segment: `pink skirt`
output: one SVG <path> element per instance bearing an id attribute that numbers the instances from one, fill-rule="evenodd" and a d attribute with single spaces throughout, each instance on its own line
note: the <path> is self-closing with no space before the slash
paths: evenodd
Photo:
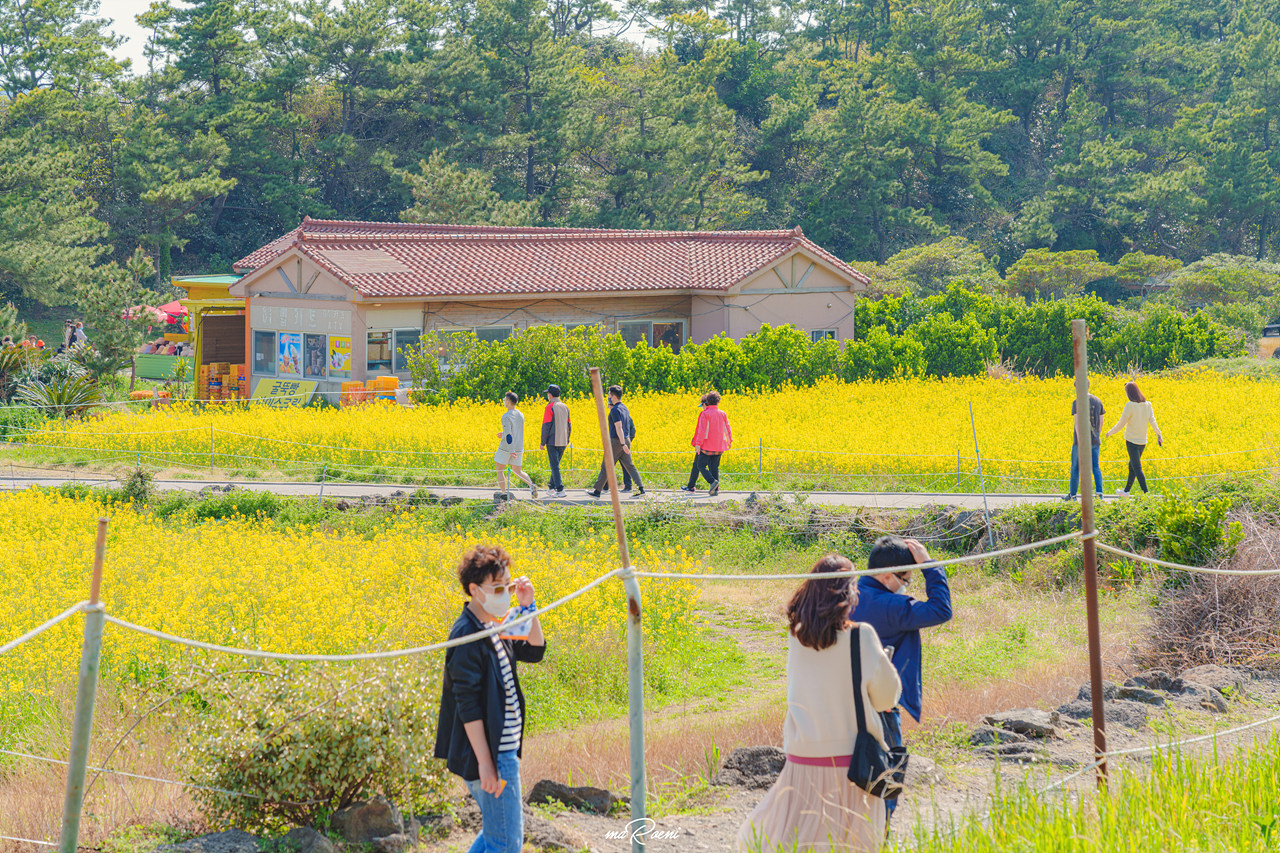
<path id="1" fill-rule="evenodd" d="M 885 802 L 865 792 L 847 779 L 847 768 L 798 765 L 788 760 L 777 780 L 740 828 L 734 846 L 735 853 L 806 853 L 810 851 L 873 852 L 879 850 L 884 840 L 886 813 Z"/>

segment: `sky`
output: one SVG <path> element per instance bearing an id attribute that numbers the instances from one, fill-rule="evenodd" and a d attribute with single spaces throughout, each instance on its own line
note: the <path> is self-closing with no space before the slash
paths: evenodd
<path id="1" fill-rule="evenodd" d="M 116 58 L 133 60 L 132 71 L 136 75 L 145 71 L 147 63 L 142 53 L 149 33 L 136 23 L 135 17 L 144 12 L 150 7 L 152 0 L 100 0 L 99 16 L 112 19 L 111 29 L 118 35 L 123 36 L 126 40 L 115 52 Z M 634 29 L 623 35 L 649 47 L 653 47 L 640 31 L 635 33 Z"/>
<path id="2" fill-rule="evenodd" d="M 148 33 L 137 25 L 135 17 L 149 9 L 151 0 L 101 0 L 98 16 L 113 19 L 111 29 L 119 35 L 124 37 L 128 40 L 114 52 L 119 59 L 131 59 L 133 63 L 133 70 L 135 74 L 144 70 L 146 66 L 142 53 Z"/>

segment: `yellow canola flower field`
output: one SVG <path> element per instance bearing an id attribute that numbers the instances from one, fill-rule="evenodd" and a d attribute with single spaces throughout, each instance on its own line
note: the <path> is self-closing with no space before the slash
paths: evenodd
<path id="1" fill-rule="evenodd" d="M 720 406 L 731 418 L 735 448 L 723 458 L 723 472 L 752 482 L 760 473 L 784 486 L 790 473 L 835 486 L 849 476 L 891 477 L 920 488 L 977 472 L 968 406 L 972 403 L 987 485 L 1032 491 L 1058 489 L 1067 473 L 1071 441 L 1070 405 L 1075 393 L 1071 379 L 1002 379 L 985 377 L 848 384 L 830 380 L 811 388 L 726 396 Z M 247 408 L 118 413 L 92 421 L 50 425 L 25 437 L 24 455 L 68 461 L 89 458 L 208 468 L 211 460 L 219 470 L 264 468 L 308 479 L 318 478 L 322 467 L 352 479 L 367 474 L 440 482 L 490 480 L 503 410 L 499 403 L 460 402 L 432 407 L 361 406 L 342 410 Z M 1140 379 L 1167 439 L 1158 449 L 1153 434 L 1144 462 L 1149 477 L 1168 482 L 1226 472 L 1257 472 L 1280 465 L 1280 383 L 1205 373 Z M 692 458 L 690 442 L 698 414 L 695 394 L 639 394 L 625 398 L 639 430 L 633 447 L 642 472 L 662 472 L 669 483 L 681 478 Z M 600 460 L 599 427 L 592 399 L 569 400 L 574 425 L 572 463 L 580 485 Z M 538 447 L 544 400 L 524 401 L 526 469 L 545 478 L 546 460 Z M 1095 377 L 1091 385 L 1106 407 L 1106 429 L 1116 422 L 1124 406 L 1123 378 Z M 1104 477 L 1124 476 L 1128 463 L 1122 434 L 1103 443 Z"/>
<path id="2" fill-rule="evenodd" d="M 87 597 L 97 516 L 111 516 L 102 595 L 108 614 L 143 626 L 210 643 L 290 653 L 344 654 L 419 646 L 444 640 L 466 601 L 455 575 L 457 561 L 477 540 L 459 528 L 449 533 L 426 533 L 412 514 L 395 515 L 371 537 L 316 528 L 285 530 L 244 518 L 215 521 L 161 521 L 147 513 L 37 490 L 0 495 L 0 540 L 6 547 L 0 575 L 0 642 L 8 642 Z M 581 587 L 618 564 L 611 528 L 574 542 L 551 544 L 534 535 L 516 534 L 485 537 L 511 552 L 513 574 L 530 576 L 542 606 Z M 593 654 L 619 672 L 625 671 L 625 595 L 620 581 L 610 580 L 546 615 L 543 622 L 553 653 L 568 656 Z M 82 619 L 75 617 L 0 657 L 0 708 L 21 695 L 40 699 L 56 687 L 75 680 L 82 636 Z M 107 676 L 155 673 L 192 655 L 179 647 L 108 624 L 103 651 L 103 671 Z M 677 643 L 700 624 L 694 613 L 697 591 L 685 581 L 654 584 L 646 592 L 646 624 L 653 627 L 652 644 Z M 658 551 L 640 547 L 635 560 L 668 571 L 696 571 L 701 565 L 677 547 Z M 242 664 L 242 659 L 202 651 L 194 655 L 214 667 Z"/>

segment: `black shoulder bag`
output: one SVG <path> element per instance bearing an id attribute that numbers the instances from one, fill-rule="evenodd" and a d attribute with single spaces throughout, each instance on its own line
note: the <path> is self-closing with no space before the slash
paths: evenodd
<path id="1" fill-rule="evenodd" d="M 909 756 L 901 741 L 897 726 L 892 716 L 884 711 L 878 713 L 886 741 L 892 744 L 887 752 L 868 730 L 864 706 L 864 696 L 861 660 L 861 637 L 860 626 L 855 626 L 851 634 L 851 664 L 858 729 L 848 773 L 849 780 L 873 796 L 884 799 L 896 799 L 903 790 L 907 765 Z"/>

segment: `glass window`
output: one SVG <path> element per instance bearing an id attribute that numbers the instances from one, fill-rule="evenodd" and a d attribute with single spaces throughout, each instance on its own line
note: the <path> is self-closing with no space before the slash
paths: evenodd
<path id="1" fill-rule="evenodd" d="M 408 372 L 408 363 L 402 351 L 407 348 L 418 348 L 423 333 L 418 329 L 395 330 L 394 338 L 395 342 L 394 363 L 394 371 L 399 372 Z"/>
<path id="2" fill-rule="evenodd" d="M 303 345 L 303 364 L 305 377 L 309 379 L 322 379 L 326 377 L 329 351 L 328 350 L 328 340 L 327 335 L 305 334 Z"/>
<path id="3" fill-rule="evenodd" d="M 684 321 L 674 321 L 672 322 L 653 322 L 651 345 L 655 347 L 666 346 L 674 353 L 679 353 L 684 341 Z"/>
<path id="4" fill-rule="evenodd" d="M 811 330 L 811 341 L 816 342 L 824 340 L 838 340 L 838 335 L 836 330 L 827 329 Z"/>
<path id="5" fill-rule="evenodd" d="M 383 371 L 392 371 L 392 331 L 380 331 L 376 332 L 370 331 L 367 335 L 367 345 L 366 360 L 368 372 Z"/>
<path id="6" fill-rule="evenodd" d="M 484 327 L 478 327 L 474 330 L 478 340 L 484 342 L 497 342 L 505 340 L 511 336 L 512 332 L 512 326 L 488 326 Z"/>
<path id="7" fill-rule="evenodd" d="M 641 341 L 649 341 L 653 323 L 646 322 L 619 322 L 618 327 L 618 331 L 625 343 L 629 346 L 635 346 Z"/>
<path id="8" fill-rule="evenodd" d="M 272 376 L 276 375 L 276 333 L 271 331 L 254 331 L 253 336 L 254 345 L 253 350 L 253 372 Z"/>
<path id="9" fill-rule="evenodd" d="M 447 371 L 453 368 L 462 366 L 471 330 L 462 328 L 445 328 L 438 330 L 439 340 L 439 360 L 441 369 Z"/>

